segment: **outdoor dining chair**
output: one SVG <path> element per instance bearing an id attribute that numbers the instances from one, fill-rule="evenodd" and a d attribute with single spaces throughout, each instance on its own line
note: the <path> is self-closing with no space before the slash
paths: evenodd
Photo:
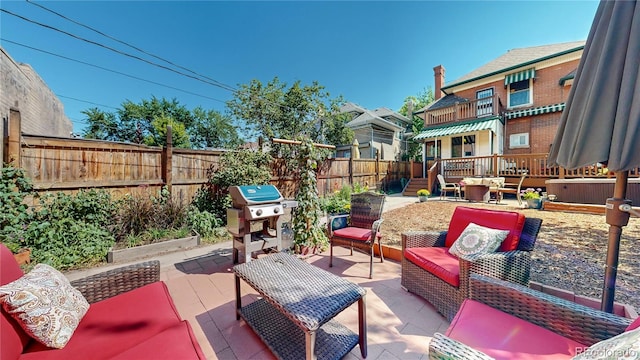
<path id="1" fill-rule="evenodd" d="M 367 252 L 370 257 L 370 268 L 369 277 L 371 280 L 373 273 L 373 268 L 374 246 L 377 240 L 381 263 L 385 260 L 382 252 L 380 227 L 383 221 L 382 214 L 385 199 L 385 195 L 369 191 L 351 195 L 350 208 L 350 214 L 333 216 L 328 219 L 328 232 L 330 240 L 330 260 L 329 267 L 333 266 L 333 250 L 334 246 L 349 247 L 353 256 L 353 248 Z"/>
<path id="2" fill-rule="evenodd" d="M 437 174 L 437 178 L 439 182 L 440 186 L 440 198 L 443 199 L 446 197 L 447 192 L 451 191 L 453 193 L 457 200 L 461 198 L 461 190 L 459 184 L 455 183 L 450 183 L 446 182 L 444 176 L 441 174 Z"/>

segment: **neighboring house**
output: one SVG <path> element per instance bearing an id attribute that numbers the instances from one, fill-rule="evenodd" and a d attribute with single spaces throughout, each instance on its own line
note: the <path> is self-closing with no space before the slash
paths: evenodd
<path id="1" fill-rule="evenodd" d="M 347 113 L 351 114 L 351 121 L 345 125 L 354 131 L 355 137 L 359 144 L 360 158 L 369 159 L 376 158 L 376 151 L 379 155 L 381 160 L 400 160 L 407 150 L 407 142 L 405 138 L 405 133 L 411 130 L 411 123 L 410 119 L 387 108 L 378 108 L 374 110 L 368 110 L 353 103 L 347 103 L 340 108 L 340 113 Z M 351 144 L 338 147 L 336 157 L 351 157 Z"/>
<path id="2" fill-rule="evenodd" d="M 66 117 L 62 103 L 30 65 L 14 61 L 4 49 L 0 46 L 0 115 L 2 119 L 0 130 L 4 130 L 3 133 L 7 133 L 9 129 L 2 129 L 7 126 L 10 109 L 19 110 L 21 119 L 21 132 L 26 134 L 62 137 L 71 137 L 73 126 L 71 121 Z"/>
<path id="3" fill-rule="evenodd" d="M 584 48 L 584 41 L 514 49 L 444 86 L 445 70 L 441 64 L 434 68 L 435 82 L 435 102 L 413 113 L 424 119 L 424 128 L 413 139 L 425 144 L 424 150 L 428 161 L 437 158 L 447 159 L 502 154 L 520 154 L 547 153 L 554 138 L 565 102 Z"/>

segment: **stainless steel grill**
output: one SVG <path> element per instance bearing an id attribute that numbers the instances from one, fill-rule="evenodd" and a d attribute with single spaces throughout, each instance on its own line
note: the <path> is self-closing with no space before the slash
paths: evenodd
<path id="1" fill-rule="evenodd" d="M 233 245 L 234 249 L 233 256 L 234 263 L 238 263 L 240 251 L 244 254 L 245 262 L 250 262 L 253 252 L 271 249 L 283 250 L 282 232 L 283 224 L 283 216 L 288 208 L 297 207 L 297 202 L 285 200 L 274 185 L 249 185 L 247 186 L 233 186 L 229 188 L 232 199 L 232 208 L 227 208 L 227 229 L 233 236 Z"/>

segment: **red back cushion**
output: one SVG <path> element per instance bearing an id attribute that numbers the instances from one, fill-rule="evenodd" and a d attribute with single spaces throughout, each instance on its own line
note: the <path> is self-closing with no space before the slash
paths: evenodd
<path id="1" fill-rule="evenodd" d="M 24 348 L 31 339 L 14 319 L 2 309 L 0 309 L 0 359 L 17 359 L 23 351 Z M 23 276 L 23 272 L 14 257 L 11 251 L 4 245 L 0 243 L 0 285 L 4 285 L 14 281 Z"/>
<path id="2" fill-rule="evenodd" d="M 509 233 L 501 245 L 498 251 L 511 251 L 517 249 L 520 237 L 525 221 L 525 216 L 521 213 L 509 211 L 501 211 L 458 206 L 455 210 L 450 222 L 444 245 L 448 248 L 455 242 L 470 222 L 472 222 L 485 227 L 502 230 L 509 230 Z"/>

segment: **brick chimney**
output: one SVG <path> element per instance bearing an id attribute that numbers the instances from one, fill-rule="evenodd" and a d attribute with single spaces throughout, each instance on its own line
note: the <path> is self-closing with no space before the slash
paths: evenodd
<path id="1" fill-rule="evenodd" d="M 445 68 L 441 65 L 439 65 L 433 68 L 435 81 L 434 99 L 437 100 L 442 97 L 443 94 L 441 90 L 445 82 Z"/>

